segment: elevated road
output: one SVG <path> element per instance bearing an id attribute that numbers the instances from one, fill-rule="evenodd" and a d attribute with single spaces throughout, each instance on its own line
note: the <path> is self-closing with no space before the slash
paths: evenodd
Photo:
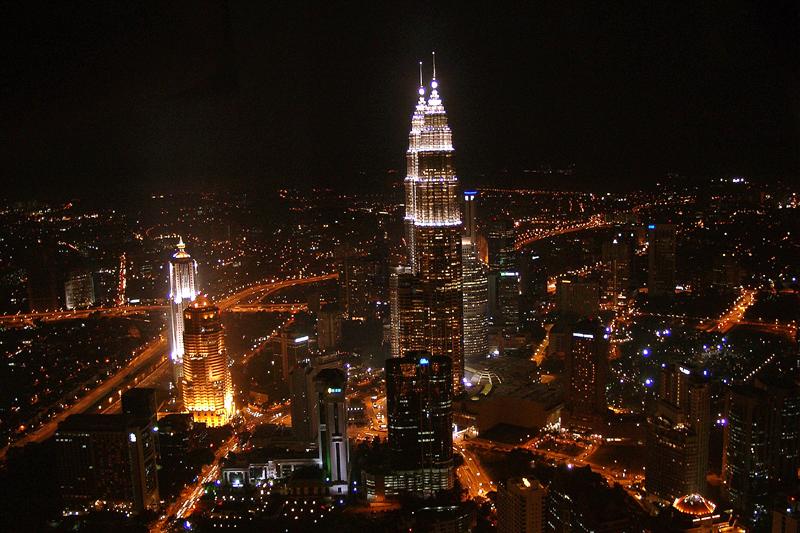
<path id="1" fill-rule="evenodd" d="M 149 344 L 124 367 L 97 386 L 66 409 L 54 416 L 37 428 L 14 442 L 12 446 L 17 447 L 34 442 L 42 442 L 54 434 L 59 424 L 70 415 L 84 412 L 105 399 L 106 395 L 109 399 L 109 405 L 119 398 L 122 391 L 129 388 L 140 380 L 143 373 L 152 374 L 168 364 L 169 358 L 165 356 L 168 348 L 164 332 L 158 338 Z M 258 296 L 262 297 L 281 289 L 288 287 L 319 282 L 337 278 L 337 273 L 303 278 L 292 278 L 275 282 L 260 283 L 243 289 L 217 301 L 216 305 L 223 311 L 238 304 L 241 300 Z M 8 446 L 0 450 L 0 461 L 4 460 L 9 448 Z"/>

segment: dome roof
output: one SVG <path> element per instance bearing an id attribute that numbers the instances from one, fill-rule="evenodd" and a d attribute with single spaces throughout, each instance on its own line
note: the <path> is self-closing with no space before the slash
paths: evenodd
<path id="1" fill-rule="evenodd" d="M 716 507 L 714 503 L 704 498 L 698 494 L 691 494 L 676 499 L 673 504 L 674 508 L 683 513 L 696 516 L 700 516 L 713 513 Z"/>

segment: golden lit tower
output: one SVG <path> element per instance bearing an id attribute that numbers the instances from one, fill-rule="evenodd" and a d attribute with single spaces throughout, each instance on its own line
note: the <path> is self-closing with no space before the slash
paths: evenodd
<path id="1" fill-rule="evenodd" d="M 170 354 L 173 365 L 176 385 L 180 386 L 182 380 L 183 370 L 182 370 L 184 351 L 183 337 L 184 327 L 183 313 L 186 308 L 197 296 L 196 284 L 197 278 L 197 264 L 185 250 L 185 245 L 180 238 L 177 249 L 169 263 L 169 280 L 170 288 L 169 299 L 170 303 L 169 320 L 169 342 Z"/>
<path id="2" fill-rule="evenodd" d="M 461 214 L 457 192 L 458 180 L 454 170 L 452 135 L 438 90 L 434 63 L 430 97 L 424 101 L 424 88 L 420 88 L 420 97 L 413 116 L 407 155 L 406 202 L 407 206 L 406 223 L 411 225 L 409 241 L 409 260 L 412 272 L 416 276 L 427 312 L 424 328 L 424 348 L 433 355 L 444 355 L 451 359 L 455 392 L 461 392 L 463 373 L 462 315 Z M 404 345 L 401 337 L 399 344 Z"/>
<path id="3" fill-rule="evenodd" d="M 221 323 L 219 309 L 203 296 L 199 296 L 184 310 L 184 371 L 182 384 L 184 404 L 187 410 L 192 413 L 195 421 L 205 423 L 211 427 L 225 425 L 234 413 L 232 382 L 224 340 L 224 330 Z"/>

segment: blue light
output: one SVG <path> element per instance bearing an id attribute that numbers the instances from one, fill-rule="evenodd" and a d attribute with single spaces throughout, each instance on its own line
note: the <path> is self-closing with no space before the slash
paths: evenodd
<path id="1" fill-rule="evenodd" d="M 652 378 L 647 378 L 645 381 L 645 386 L 650 387 L 652 387 L 654 382 Z"/>
<path id="2" fill-rule="evenodd" d="M 646 348 L 642 350 L 642 355 L 645 357 L 649 357 L 650 353 L 650 352 L 649 348 Z"/>
<path id="3" fill-rule="evenodd" d="M 424 358 L 420 358 L 419 363 L 421 365 L 427 365 L 429 364 L 429 360 L 427 358 L 423 357 Z"/>
<path id="4" fill-rule="evenodd" d="M 649 230 L 654 230 L 656 226 L 654 225 L 656 224 L 651 224 L 647 226 Z"/>

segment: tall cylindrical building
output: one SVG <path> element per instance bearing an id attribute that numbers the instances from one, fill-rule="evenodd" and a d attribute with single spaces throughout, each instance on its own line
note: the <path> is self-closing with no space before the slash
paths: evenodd
<path id="1" fill-rule="evenodd" d="M 183 315 L 186 308 L 197 296 L 196 284 L 197 280 L 197 264 L 185 250 L 185 245 L 180 238 L 176 251 L 169 262 L 169 283 L 170 287 L 169 300 L 170 304 L 169 317 L 169 346 L 176 384 L 180 386 L 183 374 L 182 370 L 184 351 L 183 335 L 184 331 L 184 322 Z"/>
<path id="2" fill-rule="evenodd" d="M 234 413 L 233 392 L 232 382 L 224 340 L 224 330 L 221 323 L 219 309 L 203 296 L 199 296 L 184 310 L 184 355 L 182 388 L 185 408 L 192 414 L 195 421 L 206 423 L 210 428 L 227 424 Z"/>

